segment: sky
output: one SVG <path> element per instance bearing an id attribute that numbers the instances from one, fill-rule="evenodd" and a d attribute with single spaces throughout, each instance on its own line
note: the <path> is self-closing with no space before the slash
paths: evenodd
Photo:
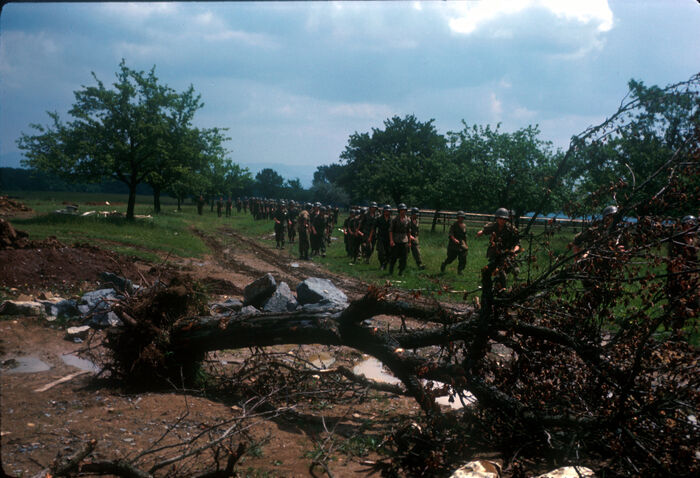
<path id="1" fill-rule="evenodd" d="M 700 4 L 695 0 L 472 0 L 464 2 L 264 2 L 102 3 L 11 3 L 3 6 L 0 18 L 0 166 L 18 168 L 21 155 L 16 143 L 21 133 L 32 133 L 31 123 L 49 124 L 47 111 L 56 111 L 66 121 L 76 90 L 96 84 L 91 73 L 111 85 L 122 58 L 131 69 L 148 70 L 154 66 L 161 82 L 181 92 L 192 84 L 206 105 L 196 115 L 196 126 L 228 128 L 228 158 L 256 172 L 270 166 L 287 179 L 299 178 L 307 188 L 317 166 L 338 162 L 351 134 L 383 127 L 385 119 L 413 114 L 422 122 L 433 120 L 438 132 L 459 131 L 465 124 L 500 125 L 505 132 L 538 124 L 542 138 L 565 150 L 571 137 L 613 113 L 626 93 L 630 78 L 661 86 L 687 79 L 700 70 Z"/>

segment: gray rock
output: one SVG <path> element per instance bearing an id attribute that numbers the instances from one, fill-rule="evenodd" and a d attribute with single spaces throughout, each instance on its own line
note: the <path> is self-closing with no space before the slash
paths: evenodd
<path id="1" fill-rule="evenodd" d="M 249 306 L 245 306 L 240 310 L 239 315 L 242 316 L 246 316 L 259 315 L 261 312 L 256 308 L 254 306 L 248 305 Z"/>
<path id="2" fill-rule="evenodd" d="M 341 304 L 333 302 L 325 299 L 317 303 L 304 304 L 300 309 L 307 312 L 317 313 L 326 312 L 330 312 L 342 310 L 346 308 L 347 304 Z"/>
<path id="3" fill-rule="evenodd" d="M 69 340 L 74 340 L 75 338 L 84 339 L 86 338 L 91 328 L 90 326 L 84 325 L 85 326 L 70 327 L 66 330 L 66 334 L 65 338 Z"/>
<path id="4" fill-rule="evenodd" d="M 111 285 L 117 291 L 122 292 L 133 293 L 134 287 L 132 281 L 128 279 L 118 276 L 110 272 L 102 272 L 100 275 L 101 280 L 105 282 L 107 285 Z"/>
<path id="5" fill-rule="evenodd" d="M 325 279 L 312 277 L 307 279 L 299 284 L 296 289 L 297 295 L 297 299 L 300 304 L 312 304 L 319 303 L 323 301 L 331 302 L 345 308 L 348 304 L 348 300 L 346 295 L 329 280 Z"/>
<path id="6" fill-rule="evenodd" d="M 44 307 L 40 302 L 32 301 L 21 301 L 5 300 L 0 306 L 0 315 L 34 316 L 42 316 L 44 313 Z"/>
<path id="7" fill-rule="evenodd" d="M 277 287 L 277 288 L 270 298 L 265 302 L 262 309 L 264 312 L 281 313 L 296 310 L 298 303 L 296 298 L 289 287 L 286 282 L 281 282 Z"/>
<path id="8" fill-rule="evenodd" d="M 111 288 L 102 289 L 86 293 L 82 297 L 80 303 L 86 305 L 91 309 L 104 309 L 110 307 L 109 301 L 113 301 L 124 298 L 122 296 L 118 295 L 115 289 Z"/>
<path id="9" fill-rule="evenodd" d="M 243 306 L 243 304 L 240 300 L 232 298 L 225 300 L 227 301 L 212 304 L 210 307 L 211 310 L 218 313 L 230 311 L 236 311 L 234 312 L 240 311 Z"/>
<path id="10" fill-rule="evenodd" d="M 117 327 L 123 325 L 122 320 L 114 312 L 110 311 L 104 311 L 100 312 L 89 314 L 84 323 L 89 326 L 95 328 Z"/>
<path id="11" fill-rule="evenodd" d="M 277 285 L 273 275 L 269 273 L 264 276 L 247 285 L 244 290 L 244 305 L 252 305 L 256 307 L 260 307 L 275 291 Z"/>
<path id="12" fill-rule="evenodd" d="M 72 317 L 81 315 L 81 311 L 79 309 L 75 300 L 58 298 L 52 298 L 38 301 L 44 306 L 46 315 L 53 317 Z"/>

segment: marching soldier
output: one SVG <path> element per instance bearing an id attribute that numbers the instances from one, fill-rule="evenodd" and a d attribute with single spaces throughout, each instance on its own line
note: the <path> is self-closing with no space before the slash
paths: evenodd
<path id="1" fill-rule="evenodd" d="M 442 263 L 440 267 L 441 272 L 444 273 L 447 265 L 458 259 L 458 265 L 457 274 L 461 275 L 466 266 L 468 247 L 466 239 L 466 225 L 464 222 L 465 213 L 462 211 L 457 211 L 457 220 L 452 225 L 449 230 L 449 235 L 447 249 L 447 257 Z"/>
<path id="2" fill-rule="evenodd" d="M 424 270 L 425 266 L 422 262 L 420 251 L 419 242 L 419 216 L 420 210 L 416 207 L 411 208 L 410 225 L 410 247 L 412 255 L 417 265 L 420 270 Z"/>
<path id="3" fill-rule="evenodd" d="M 276 244 L 276 248 L 280 249 L 284 249 L 285 239 L 285 235 L 286 229 L 288 225 L 288 219 L 286 210 L 284 202 L 280 202 L 274 215 L 274 228 Z"/>
<path id="4" fill-rule="evenodd" d="M 197 200 L 197 211 L 198 215 L 202 215 L 203 209 L 205 202 L 204 198 L 202 194 L 201 193 L 199 197 Z"/>
<path id="5" fill-rule="evenodd" d="M 299 260 L 309 260 L 310 228 L 310 216 L 308 211 L 305 209 L 299 213 L 297 220 L 297 225 L 299 236 Z"/>
<path id="6" fill-rule="evenodd" d="M 232 212 L 232 204 L 233 204 L 231 196 L 230 195 L 227 197 L 225 213 L 226 217 L 230 217 Z"/>
<path id="7" fill-rule="evenodd" d="M 377 220 L 375 224 L 375 231 L 374 236 L 377 238 L 376 247 L 381 270 L 384 270 L 389 262 L 391 254 L 390 237 L 389 233 L 391 225 L 391 206 L 387 204 L 383 208 L 382 215 Z"/>
<path id="8" fill-rule="evenodd" d="M 369 210 L 364 214 L 360 224 L 361 237 L 362 243 L 362 255 L 366 264 L 368 264 L 374 249 L 374 242 L 376 239 L 372 236 L 375 228 L 377 205 L 376 201 L 370 204 Z"/>
<path id="9" fill-rule="evenodd" d="M 498 290 L 506 289 L 506 278 L 508 270 L 511 266 L 510 262 L 513 258 L 521 249 L 519 242 L 519 235 L 517 229 L 508 222 L 510 214 L 508 210 L 504 208 L 499 208 L 495 214 L 496 221 L 485 225 L 481 230 L 477 232 L 477 238 L 485 234 L 489 236 L 489 246 L 487 250 L 488 263 L 482 270 L 482 289 L 486 299 L 492 298 L 492 278 L 495 274 Z"/>
<path id="10" fill-rule="evenodd" d="M 390 244 L 392 251 L 389 267 L 389 273 L 393 274 L 394 266 L 398 258 L 399 264 L 399 275 L 402 275 L 405 269 L 408 251 L 410 248 L 410 221 L 406 214 L 407 210 L 406 204 L 402 203 L 398 205 L 399 215 L 392 220 L 389 232 L 390 240 Z"/>
<path id="11" fill-rule="evenodd" d="M 297 231 L 296 224 L 299 212 L 297 209 L 295 201 L 291 200 L 288 210 L 288 220 L 289 220 L 287 229 L 288 239 L 290 244 L 295 243 L 296 229 Z"/>
<path id="12" fill-rule="evenodd" d="M 217 216 L 220 217 L 222 216 L 223 202 L 224 204 L 223 198 L 224 197 L 220 196 L 216 203 L 217 211 Z"/>

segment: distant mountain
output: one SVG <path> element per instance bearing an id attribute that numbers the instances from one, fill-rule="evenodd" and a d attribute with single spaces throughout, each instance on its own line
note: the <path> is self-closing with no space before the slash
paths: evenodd
<path id="1" fill-rule="evenodd" d="M 272 169 L 281 175 L 285 180 L 299 178 L 302 186 L 306 189 L 311 187 L 313 180 L 313 175 L 316 170 L 317 166 L 307 165 L 295 165 L 280 163 L 267 163 L 263 162 L 251 163 L 241 163 L 239 165 L 249 169 L 254 177 L 259 172 L 263 169 L 269 168 Z"/>

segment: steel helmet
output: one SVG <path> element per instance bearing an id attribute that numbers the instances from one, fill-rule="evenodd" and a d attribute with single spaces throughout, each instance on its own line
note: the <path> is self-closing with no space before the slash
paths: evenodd
<path id="1" fill-rule="evenodd" d="M 418 209 L 420 208 L 414 207 L 412 208 L 411 209 L 411 214 L 419 214 L 420 210 Z"/>
<path id="2" fill-rule="evenodd" d="M 388 204 L 384 205 L 383 210 L 383 211 L 387 211 L 391 212 L 392 208 L 391 209 L 391 205 Z"/>
<path id="3" fill-rule="evenodd" d="M 683 217 L 681 223 L 684 224 L 695 224 L 697 220 L 697 219 L 695 216 L 691 215 L 687 215 Z"/>
<path id="4" fill-rule="evenodd" d="M 460 217 L 464 218 L 465 216 L 465 212 L 461 210 L 459 211 L 458 211 L 456 215 L 457 215 L 458 219 Z"/>
<path id="5" fill-rule="evenodd" d="M 510 213 L 508 209 L 504 208 L 499 208 L 495 213 L 495 217 L 498 218 L 502 218 L 507 219 L 510 217 Z"/>
<path id="6" fill-rule="evenodd" d="M 603 209 L 603 217 L 605 217 L 609 215 L 612 215 L 617 214 L 618 210 L 618 206 L 610 205 Z"/>
<path id="7" fill-rule="evenodd" d="M 397 209 L 400 210 L 407 210 L 407 205 L 406 207 L 405 203 L 401 203 L 399 204 Z"/>
<path id="8" fill-rule="evenodd" d="M 373 201 L 370 204 L 370 208 L 376 208 L 378 207 L 377 202 Z"/>

